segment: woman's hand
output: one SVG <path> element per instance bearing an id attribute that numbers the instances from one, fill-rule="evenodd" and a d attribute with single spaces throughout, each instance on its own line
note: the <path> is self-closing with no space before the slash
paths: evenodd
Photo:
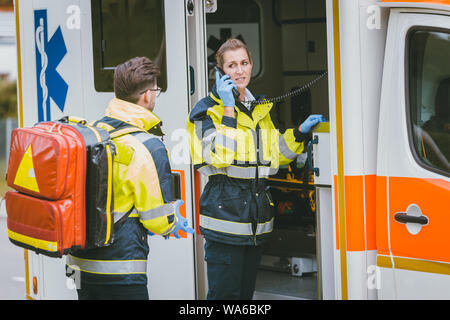
<path id="1" fill-rule="evenodd" d="M 229 75 L 224 75 L 222 78 L 218 72 L 216 72 L 216 85 L 217 91 L 221 100 L 222 100 L 224 108 L 225 107 L 234 107 L 235 105 L 235 99 L 233 95 L 232 90 L 234 88 L 238 89 L 237 88 L 233 81 L 231 80 Z"/>
<path id="2" fill-rule="evenodd" d="M 300 124 L 299 131 L 304 134 L 310 132 L 312 128 L 320 122 L 326 122 L 326 120 L 323 115 L 310 115 L 301 125 Z"/>

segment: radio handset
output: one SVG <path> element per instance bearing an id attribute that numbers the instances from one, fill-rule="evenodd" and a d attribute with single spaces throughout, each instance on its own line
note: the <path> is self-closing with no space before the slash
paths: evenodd
<path id="1" fill-rule="evenodd" d="M 236 88 L 233 88 L 232 91 L 234 97 L 239 103 L 240 101 L 240 95 Z M 225 73 L 220 67 L 216 66 L 215 65 L 215 70 L 219 73 L 220 77 L 222 77 L 226 74 Z"/>

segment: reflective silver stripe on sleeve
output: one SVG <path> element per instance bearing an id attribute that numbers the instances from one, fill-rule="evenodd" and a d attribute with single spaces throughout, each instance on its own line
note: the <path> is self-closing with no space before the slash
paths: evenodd
<path id="1" fill-rule="evenodd" d="M 147 270 L 147 260 L 121 260 L 117 261 L 111 260 L 95 260 L 83 259 L 68 255 L 66 259 L 66 263 L 69 268 L 80 271 L 89 273 L 118 275 L 123 274 L 146 274 Z"/>
<path id="2" fill-rule="evenodd" d="M 174 216 L 174 220 L 170 228 L 163 233 L 162 232 L 161 236 L 165 236 L 171 233 L 176 227 L 178 223 L 178 219 L 176 215 Z"/>
<path id="3" fill-rule="evenodd" d="M 145 221 L 165 216 L 175 212 L 175 210 L 174 206 L 171 202 L 170 204 L 165 204 L 156 208 L 145 211 L 137 211 L 140 217 L 140 219 Z"/>
<path id="4" fill-rule="evenodd" d="M 272 232 L 273 229 L 274 219 L 273 217 L 271 220 L 265 223 L 258 223 L 256 231 L 256 234 L 259 235 L 266 233 Z"/>
<path id="5" fill-rule="evenodd" d="M 202 152 L 203 158 L 206 163 L 210 164 L 212 163 L 211 156 L 212 148 L 217 132 L 214 132 L 203 138 L 202 143 Z"/>
<path id="6" fill-rule="evenodd" d="M 289 149 L 289 148 L 285 140 L 283 135 L 282 134 L 279 138 L 279 148 L 280 152 L 285 158 L 293 160 L 294 159 L 299 156 L 298 155 L 298 154 Z"/>
<path id="7" fill-rule="evenodd" d="M 198 139 L 201 140 L 203 139 L 203 134 L 202 121 L 194 121 L 194 123 L 195 133 Z"/>
<path id="8" fill-rule="evenodd" d="M 226 233 L 238 235 L 253 235 L 252 231 L 252 227 L 251 223 L 240 223 L 223 220 L 217 219 L 202 215 L 200 215 L 200 226 L 206 229 Z"/>

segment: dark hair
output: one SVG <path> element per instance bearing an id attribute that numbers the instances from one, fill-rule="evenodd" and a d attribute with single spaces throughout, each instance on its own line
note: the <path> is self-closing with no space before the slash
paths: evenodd
<path id="1" fill-rule="evenodd" d="M 160 73 L 160 68 L 148 58 L 144 57 L 135 57 L 117 66 L 114 73 L 114 90 L 116 98 L 130 102 L 135 103 L 139 100 L 140 93 L 141 93 L 156 83 L 156 79 Z"/>

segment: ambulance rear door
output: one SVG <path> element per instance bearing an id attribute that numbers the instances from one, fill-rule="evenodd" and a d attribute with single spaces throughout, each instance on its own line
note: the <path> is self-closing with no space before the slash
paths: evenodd
<path id="1" fill-rule="evenodd" d="M 189 82 L 186 29 L 187 21 L 187 0 L 136 0 L 132 1 L 114 0 L 92 0 L 90 10 L 92 21 L 92 48 L 87 48 L 85 73 L 92 75 L 85 85 L 85 104 L 89 109 L 103 112 L 113 94 L 112 84 L 114 67 L 118 64 L 136 56 L 146 56 L 159 65 L 161 73 L 158 79 L 158 86 L 163 89 L 156 101 L 154 112 L 163 122 L 162 130 L 165 134 L 163 141 L 168 150 L 174 179 L 174 197 L 182 199 L 185 203 L 180 208 L 181 215 L 188 218 L 190 227 L 194 225 L 192 212 L 191 181 L 191 169 L 187 136 L 185 130 L 189 109 Z M 183 233 L 180 240 L 173 237 L 167 240 L 157 235 L 149 237 L 150 251 L 148 269 L 150 299 L 190 300 L 196 298 L 196 294 L 193 235 Z M 89 73 L 91 67 L 94 71 Z"/>
<path id="2" fill-rule="evenodd" d="M 135 0 L 131 1 L 115 0 L 32 0 L 17 0 L 14 5 L 19 17 L 19 58 L 21 69 L 19 91 L 24 102 L 19 104 L 21 126 L 30 126 L 39 121 L 58 119 L 65 115 L 79 116 L 91 120 L 101 119 L 110 100 L 114 97 L 113 78 L 115 66 L 136 56 L 146 56 L 160 65 L 161 74 L 157 82 L 162 91 L 156 102 L 154 113 L 163 121 L 164 142 L 170 154 L 171 166 L 175 178 L 174 193 L 185 202 L 180 211 L 182 215 L 188 218 L 191 227 L 193 223 L 191 191 L 191 170 L 187 137 L 184 133 L 189 109 L 189 94 L 186 34 L 186 6 L 184 0 Z M 150 298 L 155 299 L 196 299 L 193 235 L 182 234 L 181 239 L 170 238 L 166 240 L 159 236 L 149 237 L 150 252 L 148 268 Z M 79 284 L 72 282 L 65 277 L 65 258 L 60 259 L 48 258 L 26 250 L 27 294 L 29 299 L 73 299 L 77 297 L 75 289 Z"/>
<path id="3" fill-rule="evenodd" d="M 448 58 L 450 54 L 450 18 L 447 6 L 439 6 L 439 10 L 409 9 L 391 9 L 386 47 L 380 110 L 377 173 L 377 223 L 376 228 L 377 238 L 378 299 L 450 299 L 450 146 L 450 64 Z"/>

